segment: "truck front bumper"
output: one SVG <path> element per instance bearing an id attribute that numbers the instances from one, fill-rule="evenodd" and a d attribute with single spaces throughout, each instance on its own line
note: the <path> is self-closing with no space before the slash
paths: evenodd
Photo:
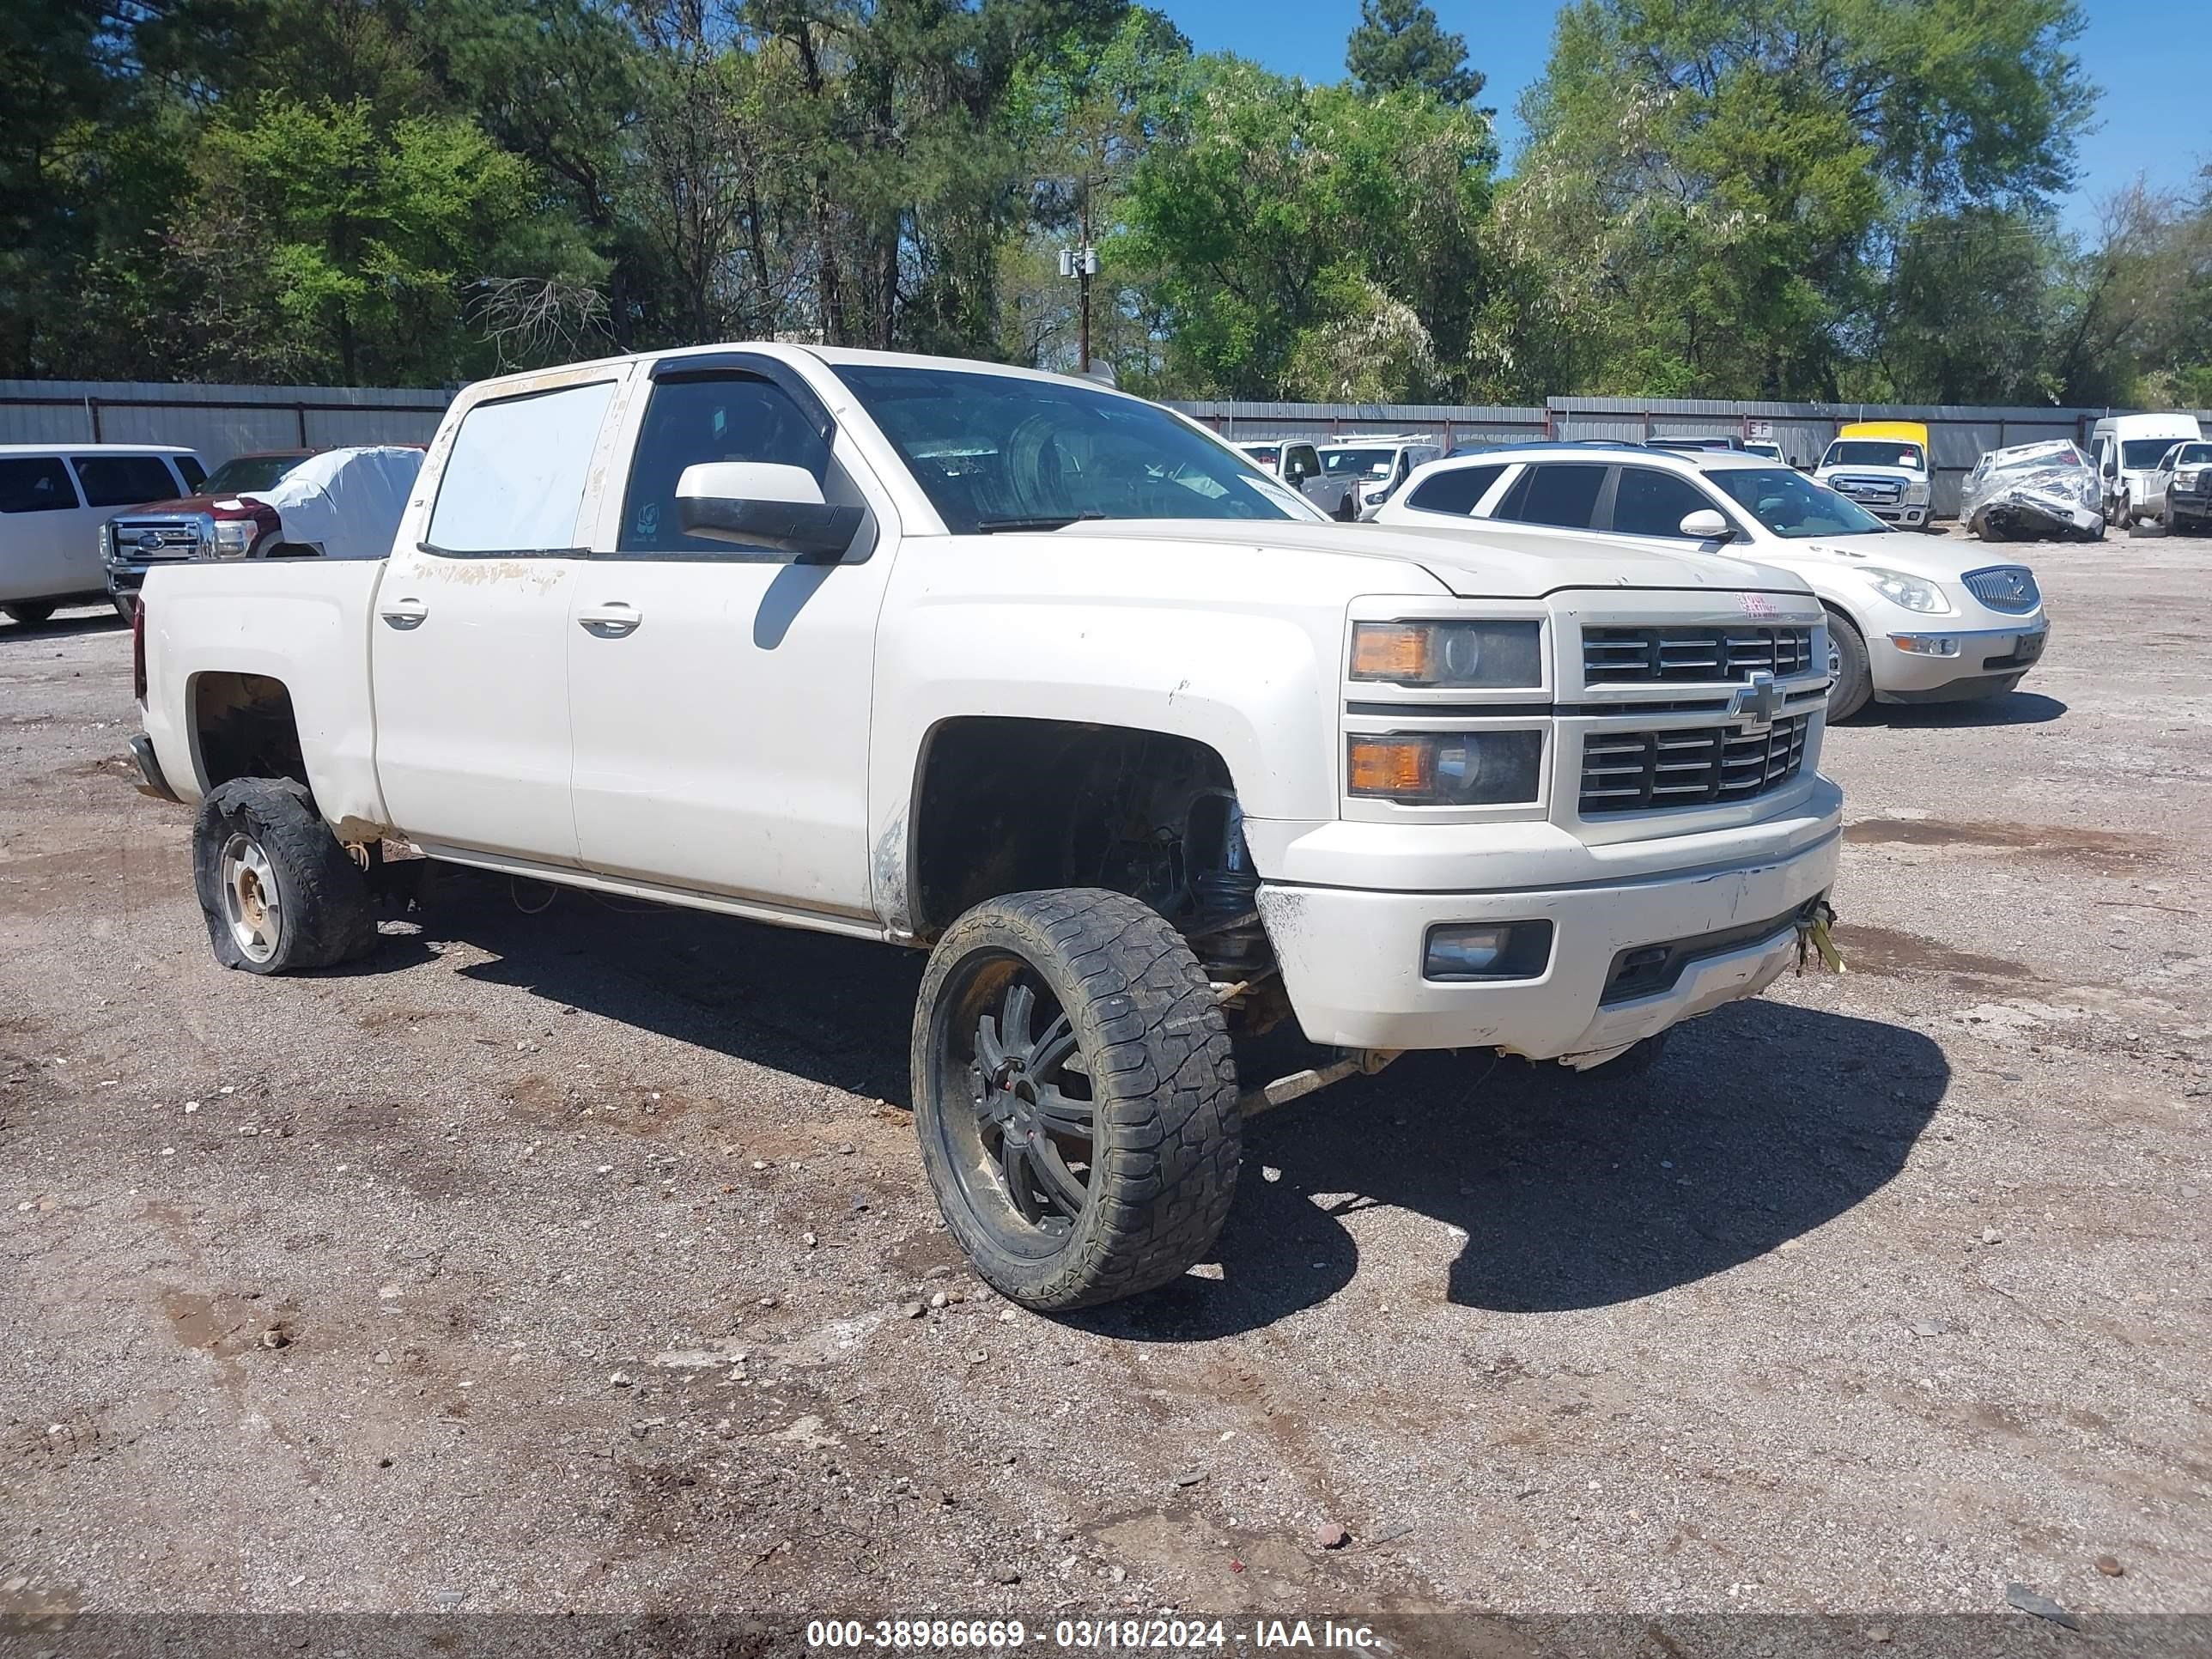
<path id="1" fill-rule="evenodd" d="M 1493 1048 L 1538 1060 L 1606 1054 L 1761 989 L 1796 962 L 1798 918 L 1833 884 L 1840 846 L 1840 793 L 1824 783 L 1821 797 L 1788 823 L 1738 831 L 1744 857 L 1634 878 L 1504 891 L 1395 891 L 1266 883 L 1258 901 L 1299 1025 L 1311 1042 L 1349 1048 L 1415 1049 Z M 1550 955 L 1540 975 L 1512 980 L 1445 981 L 1425 976 L 1430 930 L 1443 925 L 1546 921 L 1553 927 Z"/>

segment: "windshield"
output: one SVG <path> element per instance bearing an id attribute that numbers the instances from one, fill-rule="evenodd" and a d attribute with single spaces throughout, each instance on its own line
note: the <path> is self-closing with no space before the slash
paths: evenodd
<path id="1" fill-rule="evenodd" d="M 1282 520 L 1310 516 L 1294 494 L 1162 409 L 1128 397 L 1066 384 L 981 372 L 921 368 L 836 365 L 835 369 L 895 447 L 951 531 L 958 535 L 997 530 L 1053 529 L 1079 520 L 1231 519 Z"/>
<path id="2" fill-rule="evenodd" d="M 1925 471 L 1922 449 L 1917 444 L 1896 441 L 1838 441 L 1827 450 L 1826 465 L 1881 465 Z"/>
<path id="3" fill-rule="evenodd" d="M 1837 492 L 1785 466 L 1769 469 L 1715 469 L 1704 473 L 1708 482 L 1720 488 L 1775 536 L 1794 539 L 1817 536 L 1886 532 L 1889 526 Z"/>
<path id="4" fill-rule="evenodd" d="M 213 495 L 270 489 L 308 458 L 298 455 L 249 455 L 233 458 L 206 477 L 198 493 Z"/>
<path id="5" fill-rule="evenodd" d="M 1394 465 L 1396 451 L 1388 448 L 1361 448 L 1327 449 L 1321 451 L 1324 474 L 1333 476 L 1356 475 L 1377 478 L 1388 476 Z"/>
<path id="6" fill-rule="evenodd" d="M 1276 467 L 1280 459 L 1280 447 L 1263 445 L 1247 445 L 1240 447 L 1244 453 L 1257 465 L 1267 468 Z"/>
<path id="7" fill-rule="evenodd" d="M 2196 443 L 2184 445 L 2176 459 L 2176 466 L 2201 465 L 2212 462 L 2212 444 Z"/>
<path id="8" fill-rule="evenodd" d="M 2166 452 L 2181 440 L 2171 435 L 2154 438 L 2128 440 L 2121 444 L 2123 466 L 2131 470 L 2145 470 L 2156 467 Z"/>

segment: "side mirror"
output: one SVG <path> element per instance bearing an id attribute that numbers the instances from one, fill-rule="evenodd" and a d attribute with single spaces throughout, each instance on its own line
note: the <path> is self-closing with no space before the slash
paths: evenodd
<path id="1" fill-rule="evenodd" d="M 1680 520 L 1679 528 L 1682 535 L 1704 541 L 1732 539 L 1734 532 L 1724 515 L 1716 509 L 1707 508 L 1692 511 Z"/>
<path id="2" fill-rule="evenodd" d="M 782 556 L 799 562 L 836 562 L 849 550 L 864 519 L 860 507 L 826 505 L 818 483 L 806 469 L 789 465 L 753 462 L 699 463 L 684 468 L 676 489 L 678 521 L 684 532 L 750 549 L 770 550 L 758 556 Z"/>

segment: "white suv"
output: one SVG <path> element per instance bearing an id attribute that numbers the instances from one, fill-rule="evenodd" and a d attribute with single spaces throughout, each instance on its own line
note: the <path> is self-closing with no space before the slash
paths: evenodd
<path id="1" fill-rule="evenodd" d="M 1729 451 L 1674 452 L 1635 446 L 1535 444 L 1425 465 L 1374 516 L 1380 524 L 1413 527 L 1474 520 L 1550 527 L 1566 546 L 1601 540 L 1629 547 L 1723 552 L 1790 570 L 1808 581 L 1829 613 L 1830 719 L 1849 718 L 1871 699 L 1898 703 L 1990 698 L 2010 692 L 2043 652 L 2049 627 L 2033 571 L 2020 563 L 1983 564 L 1946 543 L 1894 532 L 1838 492 L 1764 457 Z"/>

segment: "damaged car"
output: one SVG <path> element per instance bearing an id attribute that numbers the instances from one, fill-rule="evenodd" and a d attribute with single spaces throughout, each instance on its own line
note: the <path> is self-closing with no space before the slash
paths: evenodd
<path id="1" fill-rule="evenodd" d="M 1985 541 L 2077 539 L 2094 541 L 2101 538 L 2106 526 L 2095 465 L 2071 441 L 2056 439 L 1985 452 L 1968 475 L 1962 487 L 1961 517 L 1972 533 Z"/>

